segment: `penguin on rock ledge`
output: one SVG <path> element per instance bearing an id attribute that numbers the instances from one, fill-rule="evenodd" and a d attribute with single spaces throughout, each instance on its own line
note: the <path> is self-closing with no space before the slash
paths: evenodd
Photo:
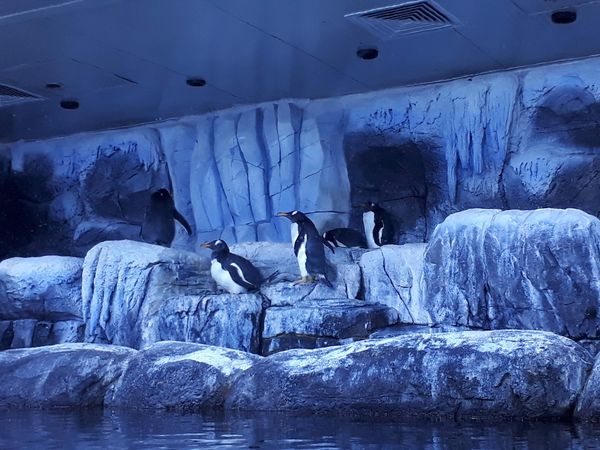
<path id="1" fill-rule="evenodd" d="M 277 271 L 265 278 L 251 262 L 244 258 L 231 252 L 225 241 L 220 239 L 203 243 L 200 247 L 212 249 L 210 274 L 213 279 L 219 287 L 232 294 L 239 294 L 258 289 L 265 283 L 273 281 L 279 272 Z"/>
<path id="2" fill-rule="evenodd" d="M 313 222 L 302 212 L 295 210 L 290 212 L 278 212 L 278 216 L 286 217 L 292 222 L 291 231 L 291 239 L 294 250 L 299 266 L 301 278 L 295 281 L 294 284 L 311 283 L 321 279 L 330 287 L 332 287 L 331 283 L 327 277 L 328 266 L 326 260 L 324 247 L 327 246 L 334 253 L 334 247 L 320 235 Z"/>

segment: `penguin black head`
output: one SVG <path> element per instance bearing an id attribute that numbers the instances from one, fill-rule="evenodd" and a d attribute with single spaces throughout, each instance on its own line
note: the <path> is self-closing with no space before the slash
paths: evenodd
<path id="1" fill-rule="evenodd" d="M 370 201 L 367 202 L 361 205 L 362 209 L 366 212 L 369 211 L 373 211 L 373 212 L 381 209 L 381 208 L 377 203 Z"/>
<path id="2" fill-rule="evenodd" d="M 151 198 L 154 201 L 159 201 L 166 202 L 172 200 L 172 199 L 171 195 L 167 189 L 162 188 L 152 193 Z"/>
<path id="3" fill-rule="evenodd" d="M 201 245 L 202 248 L 206 248 L 210 249 L 215 253 L 229 253 L 229 248 L 225 241 L 219 239 L 217 240 L 209 241 L 202 244 Z"/>
<path id="4" fill-rule="evenodd" d="M 305 222 L 310 220 L 305 214 L 299 211 L 295 210 L 294 211 L 288 212 L 280 212 L 276 214 L 279 216 L 286 217 L 290 220 L 295 223 L 300 223 Z"/>

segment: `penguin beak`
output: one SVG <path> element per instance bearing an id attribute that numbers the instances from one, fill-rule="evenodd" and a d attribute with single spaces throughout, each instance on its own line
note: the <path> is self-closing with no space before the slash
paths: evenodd
<path id="1" fill-rule="evenodd" d="M 212 248 L 211 242 L 205 242 L 200 245 L 200 247 L 210 249 Z"/>
<path id="2" fill-rule="evenodd" d="M 278 212 L 277 215 L 278 216 L 286 217 L 290 216 L 289 212 Z"/>

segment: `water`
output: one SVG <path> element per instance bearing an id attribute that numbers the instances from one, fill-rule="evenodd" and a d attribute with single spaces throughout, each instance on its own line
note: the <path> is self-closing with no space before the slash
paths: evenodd
<path id="1" fill-rule="evenodd" d="M 470 422 L 419 422 L 405 423 L 308 416 L 298 417 L 277 413 L 264 413 L 237 415 L 211 415 L 147 412 L 73 411 L 50 411 L 20 410 L 16 411 L 0 411 L 0 449 L 178 449 L 192 448 L 197 449 L 376 449 L 486 450 L 495 449 L 527 450 L 560 449 L 600 449 L 600 424 L 545 423 L 541 422 L 504 422 L 493 424 Z"/>

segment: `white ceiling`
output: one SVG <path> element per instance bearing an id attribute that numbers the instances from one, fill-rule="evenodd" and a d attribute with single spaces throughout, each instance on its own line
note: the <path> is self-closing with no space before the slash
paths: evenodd
<path id="1" fill-rule="evenodd" d="M 319 98 L 438 80 L 499 69 L 600 54 L 600 0 L 435 0 L 459 22 L 455 26 L 384 41 L 343 17 L 347 14 L 403 2 L 372 0 L 0 0 L 0 82 L 40 96 L 41 100 L 0 107 L 0 142 L 40 138 L 115 127 L 216 110 L 236 105 L 285 98 Z M 555 25 L 550 20 L 550 11 L 568 6 L 576 7 L 579 19 L 571 25 Z M 372 45 L 379 49 L 379 58 L 367 61 L 356 57 L 357 48 Z M 59 102 L 65 98 L 79 100 L 79 110 L 62 110 Z M 202 77 L 208 82 L 204 87 L 190 87 L 185 82 L 188 77 Z M 63 88 L 53 90 L 45 88 L 48 82 L 62 83 Z"/>

